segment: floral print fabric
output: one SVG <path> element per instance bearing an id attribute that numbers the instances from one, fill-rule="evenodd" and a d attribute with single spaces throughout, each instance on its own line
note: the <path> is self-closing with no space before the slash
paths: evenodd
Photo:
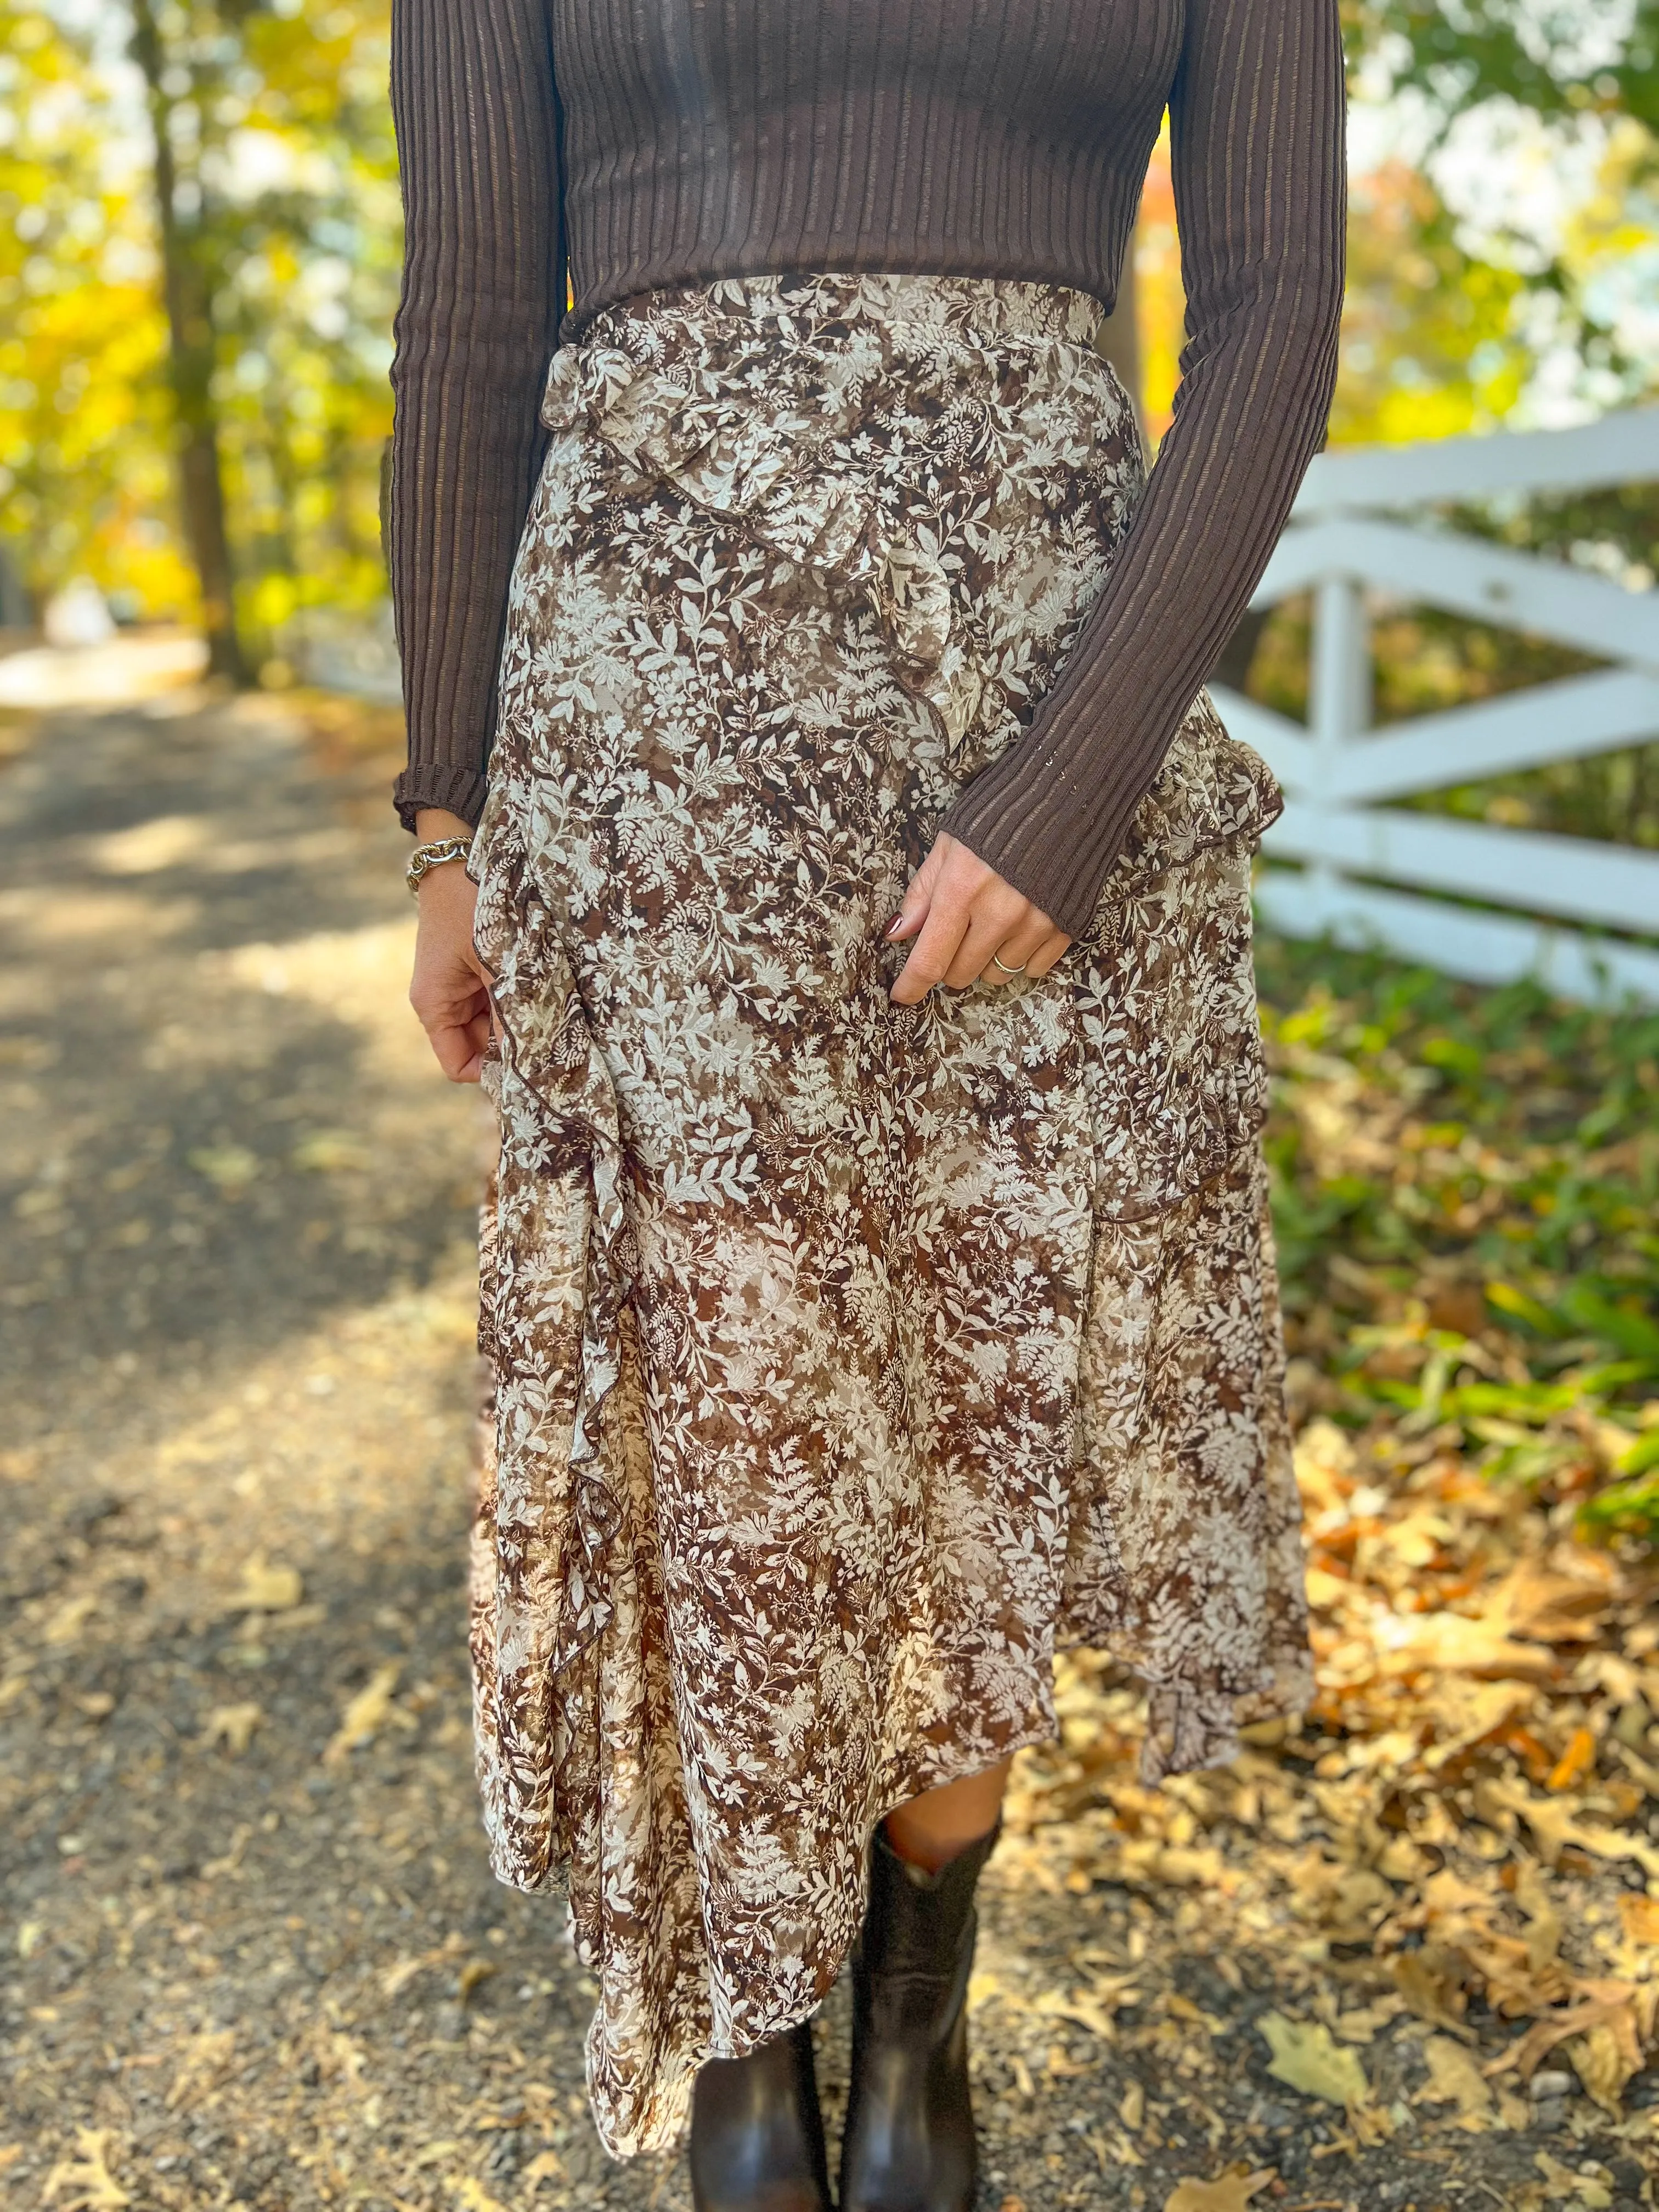
<path id="1" fill-rule="evenodd" d="M 1085 618 L 1142 483 L 1131 410 L 1092 342 L 1096 303 L 1050 286 L 887 276 L 768 278 L 651 296 L 605 313 L 554 362 L 544 411 L 551 441 L 514 577 L 489 800 L 475 849 L 480 952 L 497 980 L 500 1171 L 485 1216 L 481 1336 L 495 1388 L 475 1537 L 472 1626 L 479 1770 L 494 1868 L 526 1890 L 568 1885 L 577 1951 L 599 1984 L 588 2081 L 602 2136 L 618 2155 L 674 2141 L 701 2062 L 744 2051 L 810 2012 L 836 1976 L 860 1923 L 868 1833 L 893 1804 L 1051 1735 L 1055 1644 L 1109 1646 L 1149 1684 L 1148 1775 L 1226 1759 L 1240 1722 L 1291 1708 L 1307 1692 L 1300 1554 L 1258 1133 L 1265 1103 L 1249 950 L 1249 858 L 1279 802 L 1268 772 L 1200 700 L 1188 717 L 1087 932 L 1045 978 L 890 1003 L 903 953 L 881 934 L 959 783 L 1016 738 Z"/>

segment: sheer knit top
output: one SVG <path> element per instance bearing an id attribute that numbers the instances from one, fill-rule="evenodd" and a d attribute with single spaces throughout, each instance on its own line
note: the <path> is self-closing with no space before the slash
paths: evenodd
<path id="1" fill-rule="evenodd" d="M 655 288 L 785 270 L 932 272 L 1061 283 L 1112 305 L 1146 166 L 1167 106 L 1188 315 L 1174 421 L 1100 594 L 1059 677 L 1018 738 L 965 788 L 941 823 L 1072 934 L 1079 933 L 1176 728 L 1254 590 L 1325 425 L 1334 381 L 1343 269 L 1343 75 L 1337 0 L 393 0 L 392 87 L 406 216 L 405 270 L 396 327 L 390 559 L 409 725 L 410 762 L 395 795 L 406 824 L 423 805 L 477 819 L 483 801 L 510 571 L 542 456 L 538 409 L 552 349 L 603 307 Z"/>

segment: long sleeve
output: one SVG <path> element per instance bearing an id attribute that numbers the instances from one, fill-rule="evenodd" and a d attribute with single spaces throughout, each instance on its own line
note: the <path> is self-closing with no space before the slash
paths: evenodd
<path id="1" fill-rule="evenodd" d="M 1107 580 L 1060 675 L 1024 737 L 967 787 L 941 823 L 1074 936 L 1086 928 L 1105 879 L 1180 723 L 1259 581 L 1325 425 L 1334 381 L 1344 262 L 1344 85 L 1337 0 L 1191 0 L 1185 44 L 1170 99 L 1173 169 L 1189 331 L 1173 422 Z"/>
<path id="2" fill-rule="evenodd" d="M 392 91 L 406 216 L 404 276 L 392 375 L 395 398 L 389 554 L 409 734 L 409 763 L 394 794 L 407 827 L 418 806 L 442 807 L 476 822 L 483 805 L 510 572 L 542 456 L 538 406 L 565 296 L 558 171 L 559 132 L 546 0 L 393 0 Z"/>

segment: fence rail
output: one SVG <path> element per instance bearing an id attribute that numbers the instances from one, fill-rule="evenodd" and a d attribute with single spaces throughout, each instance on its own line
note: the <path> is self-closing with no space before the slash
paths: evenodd
<path id="1" fill-rule="evenodd" d="M 1573 999 L 1659 1003 L 1659 949 L 1631 939 L 1659 936 L 1659 853 L 1455 819 L 1382 804 L 1659 738 L 1659 590 L 1633 591 L 1590 572 L 1456 533 L 1411 510 L 1499 494 L 1586 490 L 1659 478 L 1659 408 L 1631 410 L 1582 428 L 1334 453 L 1316 459 L 1253 605 L 1262 609 L 1303 592 L 1313 596 L 1309 720 L 1304 726 L 1223 686 L 1212 694 L 1228 727 L 1266 757 L 1286 791 L 1286 811 L 1267 838 L 1257 900 L 1265 921 L 1285 933 L 1378 946 L 1474 980 L 1498 982 L 1531 975 Z M 1379 728 L 1372 719 L 1370 611 L 1378 594 L 1518 629 L 1606 660 L 1606 668 Z"/>

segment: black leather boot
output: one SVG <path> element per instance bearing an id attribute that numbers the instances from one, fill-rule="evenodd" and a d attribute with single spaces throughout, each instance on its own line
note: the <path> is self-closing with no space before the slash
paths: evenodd
<path id="1" fill-rule="evenodd" d="M 997 1838 L 995 1830 L 933 1875 L 901 1860 L 878 1828 L 872 1844 L 871 1900 L 854 1972 L 854 2028 L 849 2099 L 840 2169 L 840 2212 L 970 2212 L 977 2161 L 968 2072 L 966 2001 L 975 1937 L 975 1885 Z"/>
<path id="2" fill-rule="evenodd" d="M 814 2069 L 810 2023 L 805 2022 L 737 2060 L 711 2060 L 700 2069 L 694 2086 L 690 2147 L 690 2164 L 695 2212 L 831 2212 L 825 2146 Z"/>

